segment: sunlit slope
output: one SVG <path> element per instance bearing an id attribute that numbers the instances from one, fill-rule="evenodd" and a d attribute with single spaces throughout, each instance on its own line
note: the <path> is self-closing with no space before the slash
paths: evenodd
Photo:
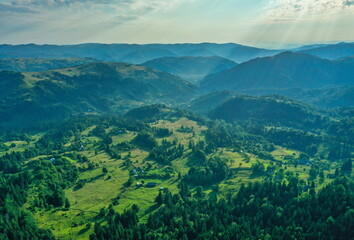
<path id="1" fill-rule="evenodd" d="M 195 89 L 193 85 L 177 77 L 167 73 L 145 67 L 122 63 L 92 63 L 84 65 L 42 72 L 33 72 L 17 73 L 5 71 L 0 72 L 0 91 L 3 97 L 0 106 L 2 114 L 1 122 L 7 121 L 13 124 L 24 119 L 29 120 L 37 120 L 50 119 L 60 117 L 64 117 L 80 113 L 99 113 L 120 111 L 142 103 L 154 103 L 158 102 L 171 103 L 182 102 L 193 96 Z"/>

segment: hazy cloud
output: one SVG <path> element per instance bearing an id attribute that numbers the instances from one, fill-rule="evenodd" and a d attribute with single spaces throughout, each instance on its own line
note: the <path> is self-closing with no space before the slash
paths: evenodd
<path id="1" fill-rule="evenodd" d="M 0 12 L 4 13 L 8 12 L 6 13 L 14 13 L 12 12 L 21 13 L 33 13 L 34 11 L 28 8 L 24 7 L 8 5 L 9 4 L 1 4 L 0 2 Z"/>
<path id="2" fill-rule="evenodd" d="M 336 16 L 354 13 L 354 0 L 274 0 L 269 4 L 268 9 L 266 16 L 269 20 L 274 21 L 288 21 L 299 20 L 301 17 L 301 20 L 311 20 L 316 19 L 327 18 L 335 15 Z"/>
<path id="3" fill-rule="evenodd" d="M 15 11 L 17 8 L 35 9 L 45 9 L 53 11 L 57 11 L 60 7 L 64 8 L 77 7 L 85 7 L 83 10 L 86 8 L 99 7 L 106 7 L 121 8 L 123 7 L 127 10 L 138 10 L 149 9 L 151 10 L 170 6 L 179 1 L 175 0 L 168 1 L 164 0 L 13 0 L 11 1 L 6 1 L 3 5 L 8 7 Z"/>

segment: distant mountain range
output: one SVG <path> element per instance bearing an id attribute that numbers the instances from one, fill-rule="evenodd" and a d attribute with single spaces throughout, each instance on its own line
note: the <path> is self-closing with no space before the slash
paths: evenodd
<path id="1" fill-rule="evenodd" d="M 264 98 L 258 96 L 274 94 L 281 95 L 326 108 L 354 106 L 354 53 L 350 52 L 353 44 L 319 45 L 305 46 L 296 50 L 298 52 L 286 52 L 254 48 L 231 43 L 225 44 L 201 43 L 203 44 L 156 44 L 140 45 L 118 44 L 90 44 L 59 46 L 53 45 L 0 45 L 0 125 L 13 124 L 71 116 L 77 114 L 121 114 L 134 107 L 146 104 L 160 103 L 183 106 L 200 113 L 206 113 L 214 109 L 213 118 L 224 113 L 214 110 L 233 98 L 240 99 L 244 94 L 256 96 L 241 99 L 247 106 L 257 109 L 257 104 L 262 105 L 262 101 L 274 103 L 278 101 L 268 97 Z M 253 111 L 250 117 L 265 117 Z M 115 62 L 115 61 L 137 62 L 142 65 Z M 331 60 L 320 58 L 315 54 L 335 59 Z M 222 117 L 222 119 L 230 121 L 234 118 Z M 103 58 L 108 62 L 100 62 Z"/>
<path id="2" fill-rule="evenodd" d="M 236 63 L 230 60 L 224 58 L 218 57 L 163 57 L 165 58 L 160 58 L 149 61 L 142 64 L 144 66 L 157 69 L 163 71 L 176 75 L 182 78 L 191 82 L 197 82 L 202 79 L 206 76 L 210 74 L 222 71 L 233 67 L 237 65 Z"/>
<path id="3" fill-rule="evenodd" d="M 98 62 L 99 60 L 91 58 L 68 58 L 56 59 L 34 58 L 12 58 L 8 59 L 0 59 L 0 70 L 19 71 L 33 72 L 36 71 L 43 71 L 56 69 L 75 66 L 94 62 Z"/>
<path id="4" fill-rule="evenodd" d="M 185 101 L 193 96 L 196 90 L 193 85 L 179 78 L 167 73 L 145 67 L 122 63 L 92 63 L 79 66 L 41 72 L 22 72 L 22 73 L 7 71 L 0 72 L 0 122 L 22 123 L 25 121 L 51 119 L 69 116 L 74 114 L 87 113 L 118 113 L 125 109 L 142 104 L 159 102 L 166 103 L 177 103 L 181 101 Z"/>
<path id="5" fill-rule="evenodd" d="M 208 57 L 217 56 L 229 59 L 237 63 L 241 63 L 259 57 L 272 56 L 287 50 L 272 50 L 241 45 L 233 43 L 219 44 L 214 43 L 184 44 L 108 44 L 89 43 L 91 44 L 67 45 L 38 45 L 34 44 L 16 45 L 10 45 L 6 44 L 0 45 L 0 58 L 94 58 L 103 61 L 125 62 L 129 63 L 140 64 L 157 58 L 166 57 L 183 57 L 187 56 L 200 57 Z M 332 60 L 348 57 L 354 55 L 354 43 L 341 43 L 337 44 L 323 44 L 309 45 L 290 50 L 297 51 Z"/>
<path id="6" fill-rule="evenodd" d="M 351 58 L 335 61 L 326 60 L 306 54 L 302 53 L 284 52 L 272 57 L 258 58 L 238 65 L 228 70 L 207 76 L 201 82 L 201 88 L 206 91 L 224 90 L 231 90 L 238 91 L 247 89 L 272 88 L 282 89 L 291 88 L 302 88 L 306 89 L 315 88 L 322 88 L 330 86 L 354 86 L 354 65 Z"/>
<path id="7" fill-rule="evenodd" d="M 115 61 L 132 63 L 136 64 L 140 64 L 147 61 L 163 57 L 200 56 L 204 57 L 217 56 L 226 58 L 236 62 L 243 62 L 257 57 L 270 56 L 281 52 L 281 50 L 270 50 L 252 47 L 231 43 L 226 44 L 204 43 L 198 44 L 148 44 L 144 45 L 130 44 L 91 44 L 69 45 L 37 45 L 33 44 L 19 45 L 0 45 L 0 58 L 82 58 L 90 57 L 106 61 Z"/>

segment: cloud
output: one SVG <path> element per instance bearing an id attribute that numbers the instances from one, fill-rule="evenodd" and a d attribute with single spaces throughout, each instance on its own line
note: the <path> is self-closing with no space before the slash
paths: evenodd
<path id="1" fill-rule="evenodd" d="M 354 0 L 274 0 L 268 5 L 266 13 L 266 18 L 270 20 L 275 22 L 284 21 L 297 21 L 301 20 L 305 21 L 308 20 L 328 18 L 333 16 L 353 14 L 354 12 Z"/>
<path id="2" fill-rule="evenodd" d="M 25 41 L 30 37 L 27 41 L 45 41 L 45 39 L 50 39 L 49 41 L 55 42 L 59 39 L 65 39 L 62 41 L 89 41 L 95 36 L 99 36 L 110 32 L 117 31 L 117 26 L 121 25 L 132 24 L 136 21 L 143 22 L 149 14 L 170 9 L 183 0 L 10 0 L 0 2 L 0 42 L 9 41 L 6 39 L 11 39 L 11 41 Z"/>
<path id="3" fill-rule="evenodd" d="M 27 13 L 36 13 L 37 16 L 31 16 L 37 18 L 39 17 L 50 21 L 52 16 L 58 14 L 64 17 L 71 17 L 71 15 L 86 17 L 85 16 L 97 17 L 104 16 L 117 19 L 121 19 L 122 22 L 126 21 L 130 21 L 150 12 L 156 11 L 170 7 L 181 0 L 171 0 L 167 1 L 163 0 L 13 0 L 11 1 L 6 1 L 0 5 L 0 11 L 12 15 Z"/>

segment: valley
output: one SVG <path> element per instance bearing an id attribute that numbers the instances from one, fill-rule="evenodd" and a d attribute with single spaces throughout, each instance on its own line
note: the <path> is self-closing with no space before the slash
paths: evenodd
<path id="1" fill-rule="evenodd" d="M 175 45 L 85 45 L 59 46 L 46 46 L 48 51 L 44 52 L 41 45 L 21 46 L 28 52 L 24 56 L 19 46 L 2 46 L 0 68 L 0 94 L 0 239 L 128 239 L 322 239 L 349 239 L 352 235 L 354 175 L 352 166 L 354 158 L 353 69 L 351 58 L 337 59 L 331 55 L 330 60 L 307 54 L 312 49 L 299 49 L 294 52 L 282 52 L 228 44 L 205 44 Z M 49 55 L 56 58 L 35 58 L 5 59 L 7 49 L 11 49 L 11 54 L 27 57 L 41 57 Z M 109 56 L 95 50 L 93 55 L 84 52 L 93 47 L 110 48 Z M 326 46 L 315 46 L 316 53 Z"/>

